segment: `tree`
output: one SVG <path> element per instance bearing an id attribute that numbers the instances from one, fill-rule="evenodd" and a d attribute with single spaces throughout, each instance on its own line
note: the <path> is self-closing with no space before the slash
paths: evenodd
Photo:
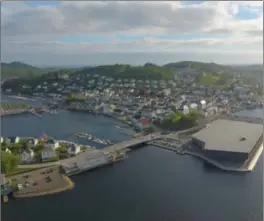
<path id="1" fill-rule="evenodd" d="M 1 172 L 3 173 L 7 173 L 11 172 L 16 169 L 20 162 L 20 157 L 3 151 L 1 151 Z"/>
<path id="2" fill-rule="evenodd" d="M 36 156 L 40 156 L 42 151 L 44 148 L 44 144 L 40 144 L 42 143 L 39 144 L 38 143 L 34 149 L 34 152 Z"/>
<path id="3" fill-rule="evenodd" d="M 11 145 L 10 145 L 9 149 L 10 149 L 12 153 L 18 155 L 20 152 L 24 147 L 23 143 L 16 143 Z"/>

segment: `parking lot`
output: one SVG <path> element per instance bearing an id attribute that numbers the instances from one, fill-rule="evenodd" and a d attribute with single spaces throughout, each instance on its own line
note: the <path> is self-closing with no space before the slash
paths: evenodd
<path id="1" fill-rule="evenodd" d="M 15 195 L 18 197 L 26 196 L 27 194 L 34 195 L 42 195 L 45 193 L 51 192 L 55 192 L 57 190 L 67 187 L 69 184 L 63 175 L 60 174 L 60 168 L 56 166 L 57 167 L 51 167 L 34 171 L 30 172 L 20 175 L 13 176 L 11 179 L 12 184 L 13 188 L 15 186 L 18 190 Z"/>

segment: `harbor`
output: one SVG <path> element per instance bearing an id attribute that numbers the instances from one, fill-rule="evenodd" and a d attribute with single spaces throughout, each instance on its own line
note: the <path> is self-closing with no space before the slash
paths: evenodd
<path id="1" fill-rule="evenodd" d="M 39 118 L 43 118 L 42 117 L 41 113 L 45 112 L 50 114 L 52 115 L 56 115 L 57 113 L 58 112 L 54 109 L 55 110 L 44 108 L 28 108 L 26 109 L 17 109 L 5 110 L 1 110 L 0 116 L 9 116 L 25 114 L 31 114 Z"/>
<path id="2" fill-rule="evenodd" d="M 90 134 L 82 132 L 78 132 L 80 133 L 73 133 L 73 135 L 79 138 L 84 139 L 88 141 L 91 141 L 99 144 L 110 145 L 115 143 L 113 141 L 100 138 L 98 138 Z"/>

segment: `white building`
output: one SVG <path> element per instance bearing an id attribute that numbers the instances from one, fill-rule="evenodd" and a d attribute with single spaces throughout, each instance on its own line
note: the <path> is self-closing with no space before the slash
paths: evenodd
<path id="1" fill-rule="evenodd" d="M 80 153 L 81 151 L 81 149 L 79 145 L 71 144 L 69 148 L 68 149 L 68 154 L 74 156 Z"/>
<path id="2" fill-rule="evenodd" d="M 56 156 L 56 152 L 54 148 L 50 147 L 45 147 L 41 153 L 41 156 L 42 160 L 55 158 Z"/>
<path id="3" fill-rule="evenodd" d="M 24 162 L 32 162 L 34 159 L 34 151 L 31 149 L 26 149 L 22 151 L 20 155 L 21 157 L 21 161 Z"/>
<path id="4" fill-rule="evenodd" d="M 163 90 L 163 92 L 165 96 L 169 96 L 171 93 L 171 89 L 169 88 L 167 88 Z"/>
<path id="5" fill-rule="evenodd" d="M 206 101 L 204 100 L 202 100 L 200 101 L 201 109 L 205 109 L 206 107 Z"/>
<path id="6" fill-rule="evenodd" d="M 184 115 L 189 114 L 190 111 L 188 106 L 186 105 L 184 105 L 183 108 L 183 114 L 186 114 Z"/>
<path id="7" fill-rule="evenodd" d="M 193 110 L 197 110 L 198 109 L 198 105 L 195 103 L 191 103 L 190 105 L 190 109 Z"/>
<path id="8" fill-rule="evenodd" d="M 36 146 L 38 143 L 39 142 L 38 139 L 31 139 L 27 140 L 27 146 L 28 148 L 32 148 L 36 147 Z"/>
<path id="9" fill-rule="evenodd" d="M 59 147 L 59 143 L 56 141 L 52 139 L 51 139 L 47 141 L 46 141 L 44 145 L 45 148 L 50 148 L 55 149 Z"/>

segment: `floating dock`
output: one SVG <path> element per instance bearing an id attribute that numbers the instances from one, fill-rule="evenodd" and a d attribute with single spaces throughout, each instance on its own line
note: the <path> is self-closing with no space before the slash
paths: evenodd
<path id="1" fill-rule="evenodd" d="M 105 140 L 105 139 L 98 138 L 92 135 L 85 133 L 82 132 L 78 133 L 74 133 L 73 135 L 79 138 L 83 139 L 97 143 L 102 144 L 109 145 L 113 144 L 113 141 L 109 140 Z"/>

